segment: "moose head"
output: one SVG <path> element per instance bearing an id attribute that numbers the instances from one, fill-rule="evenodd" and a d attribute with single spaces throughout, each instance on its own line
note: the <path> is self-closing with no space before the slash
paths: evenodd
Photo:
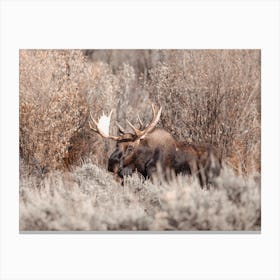
<path id="1" fill-rule="evenodd" d="M 109 135 L 109 128 L 112 110 L 108 117 L 103 114 L 98 122 L 91 116 L 90 128 L 104 138 L 111 139 L 116 141 L 116 149 L 111 155 L 108 161 L 108 170 L 119 175 L 121 178 L 125 175 L 129 175 L 136 170 L 141 173 L 145 177 L 149 177 L 155 170 L 157 161 L 163 152 L 163 149 L 172 146 L 175 150 L 175 140 L 169 133 L 163 130 L 155 128 L 160 118 L 162 107 L 157 110 L 153 104 L 151 104 L 153 116 L 149 124 L 144 126 L 138 115 L 138 119 L 140 124 L 140 128 L 137 128 L 127 120 L 128 125 L 132 128 L 133 133 L 127 132 L 117 123 L 119 130 L 119 135 L 115 136 Z"/>

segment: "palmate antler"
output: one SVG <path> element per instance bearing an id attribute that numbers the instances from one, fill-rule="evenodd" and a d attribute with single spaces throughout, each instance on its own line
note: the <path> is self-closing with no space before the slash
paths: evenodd
<path id="1" fill-rule="evenodd" d="M 139 121 L 141 126 L 141 130 L 139 129 L 138 129 L 127 120 L 127 122 L 131 128 L 132 128 L 134 132 L 137 137 L 142 139 L 150 132 L 154 129 L 158 122 L 159 121 L 162 109 L 162 106 L 157 112 L 154 105 L 154 104 L 151 105 L 153 113 L 153 117 L 150 123 L 146 128 L 142 129 L 143 125 L 142 121 L 140 119 L 138 115 L 138 119 Z"/>
<path id="2" fill-rule="evenodd" d="M 109 135 L 110 122 L 111 120 L 112 110 L 108 116 L 106 116 L 103 111 L 103 114 L 99 119 L 97 123 L 90 112 L 90 116 L 91 120 L 90 119 L 89 124 L 90 128 L 104 138 L 111 139 L 117 141 L 120 139 L 120 136 L 115 136 Z M 95 127 L 91 124 L 93 123 L 95 126 Z"/>

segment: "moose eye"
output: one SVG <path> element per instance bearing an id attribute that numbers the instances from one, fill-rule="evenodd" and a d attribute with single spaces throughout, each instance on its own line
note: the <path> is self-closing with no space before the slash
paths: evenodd
<path id="1" fill-rule="evenodd" d="M 126 154 L 127 154 L 131 153 L 133 149 L 133 147 L 134 146 L 130 145 L 127 147 Z"/>

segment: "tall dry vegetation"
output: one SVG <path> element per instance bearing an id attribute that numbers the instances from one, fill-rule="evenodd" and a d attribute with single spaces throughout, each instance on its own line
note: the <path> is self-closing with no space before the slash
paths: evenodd
<path id="1" fill-rule="evenodd" d="M 135 122 L 137 113 L 147 122 L 151 114 L 146 108 L 152 100 L 164 107 L 160 124 L 175 135 L 178 139 L 199 142 L 211 142 L 220 148 L 224 158 L 236 168 L 241 168 L 244 172 L 260 170 L 260 51 L 256 50 L 143 50 L 127 51 L 115 50 L 99 51 L 63 50 L 20 50 L 20 154 L 31 170 L 43 174 L 51 170 L 64 168 L 81 163 L 81 161 L 90 157 L 94 162 L 105 166 L 106 159 L 115 144 L 102 140 L 88 130 L 88 121 L 89 109 L 96 116 L 107 110 L 114 109 L 112 124 L 116 120 L 126 127 L 125 118 Z M 112 127 L 112 133 L 117 133 L 116 127 Z"/>
<path id="2" fill-rule="evenodd" d="M 159 103 L 166 105 L 161 119 L 163 126 L 168 128 L 181 140 L 189 139 L 194 142 L 207 142 L 218 146 L 224 158 L 229 158 L 231 163 L 245 171 L 260 170 L 260 52 L 253 50 L 192 50 L 188 51 L 169 51 L 169 62 L 160 63 L 150 71 L 151 79 L 147 85 L 147 89 L 152 97 Z"/>
<path id="3" fill-rule="evenodd" d="M 121 121 L 134 111 L 134 107 L 127 105 L 133 99 L 133 106 L 139 101 L 144 105 L 138 109 L 145 109 L 146 98 L 141 95 L 134 97 L 130 94 L 137 91 L 135 73 L 131 66 L 124 64 L 120 66 L 118 72 L 114 75 L 110 66 L 101 62 L 95 63 L 89 62 L 81 50 L 20 50 L 20 155 L 29 167 L 30 171 L 42 175 L 51 170 L 67 168 L 72 165 L 78 164 L 84 159 L 91 157 L 94 162 L 105 165 L 108 155 L 108 151 L 112 149 L 112 143 L 100 139 L 93 133 L 89 131 L 88 122 L 89 109 L 95 115 L 100 115 L 103 110 L 116 109 L 114 117 Z"/>
<path id="4" fill-rule="evenodd" d="M 73 51 L 67 52 L 63 51 L 57 52 L 53 52 L 30 50 L 28 51 L 20 51 L 20 155 L 26 161 L 27 165 L 39 174 L 43 174 L 52 169 L 61 168 L 64 166 L 64 161 L 67 157 L 71 138 L 75 132 L 82 128 L 84 125 L 87 114 L 87 105 L 84 98 L 78 89 L 80 79 L 69 70 L 73 68 L 77 71 L 81 71 L 80 64 L 75 63 L 83 58 L 80 53 Z"/>

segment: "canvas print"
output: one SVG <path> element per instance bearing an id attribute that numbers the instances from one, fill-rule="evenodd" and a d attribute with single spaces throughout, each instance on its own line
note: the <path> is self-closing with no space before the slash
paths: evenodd
<path id="1" fill-rule="evenodd" d="M 224 232 L 249 231 L 260 232 L 261 228 L 261 51 L 254 49 L 194 49 L 158 49 L 129 50 L 105 49 L 61 50 L 21 49 L 19 55 L 19 232 L 50 231 L 78 232 L 82 231 L 101 232 L 181 232 L 220 231 Z"/>

